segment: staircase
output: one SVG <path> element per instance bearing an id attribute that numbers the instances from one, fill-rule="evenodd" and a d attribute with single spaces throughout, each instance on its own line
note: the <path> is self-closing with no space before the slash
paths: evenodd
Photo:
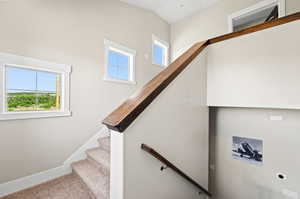
<path id="1" fill-rule="evenodd" d="M 78 175 L 82 182 L 87 188 L 92 199 L 109 199 L 110 183 L 110 137 L 99 138 L 99 147 L 90 149 L 86 151 L 87 157 L 85 160 L 81 160 L 72 164 L 72 168 L 74 173 Z"/>

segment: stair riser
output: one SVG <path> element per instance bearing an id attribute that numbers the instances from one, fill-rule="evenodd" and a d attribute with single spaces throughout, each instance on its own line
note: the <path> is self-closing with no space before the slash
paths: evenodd
<path id="1" fill-rule="evenodd" d="M 91 148 L 86 151 L 87 157 L 86 159 L 75 162 L 71 165 L 74 173 L 79 177 L 81 181 L 87 189 L 92 199 L 109 199 L 110 187 L 110 161 L 109 163 L 110 157 L 110 138 L 101 138 L 98 140 L 100 147 Z"/>
<path id="2" fill-rule="evenodd" d="M 82 170 L 83 167 L 78 167 L 78 162 L 73 164 L 72 163 L 72 167 L 73 173 L 74 173 L 79 177 L 81 181 L 89 191 L 90 196 L 94 199 L 109 199 L 109 182 L 107 185 L 103 186 L 101 185 L 95 189 L 95 186 L 90 184 L 92 182 L 85 181 L 87 180 L 86 176 L 87 178 L 86 174 L 83 173 Z M 86 159 L 85 161 L 92 165 L 92 163 L 88 162 L 90 161 Z M 104 174 L 103 177 L 101 176 L 102 179 L 106 178 L 106 176 Z M 98 169 L 96 168 L 98 167 L 94 166 L 95 169 Z M 100 171 L 99 169 L 99 173 L 101 173 Z M 108 179 L 106 180 L 109 180 L 109 176 Z M 93 176 L 95 177 L 94 174 Z"/>
<path id="3" fill-rule="evenodd" d="M 87 156 L 87 160 L 97 167 L 102 173 L 109 176 L 110 174 L 110 168 L 108 167 L 106 167 L 95 160 L 91 157 L 89 156 Z"/>
<path id="4" fill-rule="evenodd" d="M 98 199 L 96 197 L 88 187 L 83 181 L 76 171 L 75 172 L 73 168 L 72 172 L 73 170 L 73 174 L 74 172 L 80 179 L 81 184 L 86 187 L 86 189 L 88 192 L 89 196 L 93 199 Z"/>

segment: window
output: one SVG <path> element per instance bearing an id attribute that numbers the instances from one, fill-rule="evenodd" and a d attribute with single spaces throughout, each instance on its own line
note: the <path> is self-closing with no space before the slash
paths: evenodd
<path id="1" fill-rule="evenodd" d="M 39 111 L 60 110 L 61 92 L 60 74 L 47 72 L 37 71 L 29 69 L 25 69 L 8 65 L 5 69 L 6 73 L 5 106 L 5 112 L 31 111 Z"/>
<path id="2" fill-rule="evenodd" d="M 45 117 L 67 116 L 70 115 L 69 106 L 69 75 L 71 67 L 69 66 L 58 64 L 54 64 L 29 58 L 6 54 L 0 53 L 0 67 L 3 73 L 3 88 L 2 92 L 3 96 L 2 102 L 3 106 L 1 111 L 0 120 L 15 119 L 21 119 Z"/>
<path id="3" fill-rule="evenodd" d="M 285 0 L 265 0 L 255 4 L 255 5 L 232 14 L 229 17 L 229 32 L 232 32 L 239 31 L 246 28 L 266 22 L 276 19 L 276 18 L 285 16 Z"/>
<path id="4" fill-rule="evenodd" d="M 164 67 L 168 66 L 169 60 L 169 44 L 166 42 L 157 38 L 157 37 L 153 35 L 152 44 L 152 63 L 156 65 L 158 65 Z"/>
<path id="5" fill-rule="evenodd" d="M 121 45 L 108 40 L 104 40 L 105 48 L 105 69 L 106 67 L 105 73 L 104 80 L 122 83 L 126 83 L 135 84 L 135 58 L 136 52 L 133 50 Z"/>

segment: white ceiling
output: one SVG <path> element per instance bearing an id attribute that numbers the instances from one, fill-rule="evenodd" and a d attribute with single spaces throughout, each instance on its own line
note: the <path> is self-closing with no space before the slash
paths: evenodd
<path id="1" fill-rule="evenodd" d="M 219 0 L 121 0 L 121 1 L 141 7 L 153 11 L 165 20 L 170 23 L 174 23 L 178 21 L 179 20 L 191 15 L 196 12 L 202 9 L 204 9 L 210 6 Z"/>

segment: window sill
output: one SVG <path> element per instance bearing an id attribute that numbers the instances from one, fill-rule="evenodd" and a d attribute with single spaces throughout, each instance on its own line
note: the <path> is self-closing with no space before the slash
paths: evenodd
<path id="1" fill-rule="evenodd" d="M 131 81 L 121 80 L 111 78 L 105 77 L 104 76 L 104 81 L 116 83 L 128 84 L 132 85 L 136 85 L 136 82 L 135 81 Z"/>
<path id="2" fill-rule="evenodd" d="M 66 111 L 62 112 L 58 111 L 41 111 L 39 112 L 20 112 L 8 113 L 8 112 L 0 114 L 0 121 L 3 120 L 17 120 L 34 119 L 44 118 L 59 117 L 67 117 L 72 115 L 70 111 Z"/>

